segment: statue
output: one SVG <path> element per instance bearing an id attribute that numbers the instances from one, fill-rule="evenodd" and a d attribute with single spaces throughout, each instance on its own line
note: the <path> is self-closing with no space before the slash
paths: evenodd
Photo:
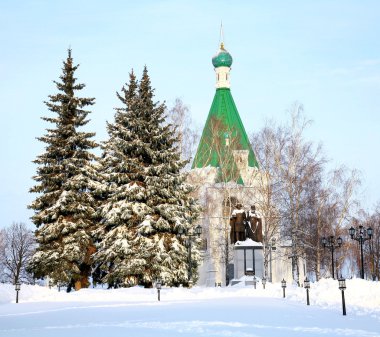
<path id="1" fill-rule="evenodd" d="M 235 208 L 232 212 L 230 219 L 230 238 L 231 244 L 235 244 L 238 241 L 245 241 L 246 237 L 245 231 L 246 219 L 246 215 L 244 209 L 243 209 L 241 204 L 237 204 Z"/>
<path id="2" fill-rule="evenodd" d="M 248 212 L 247 219 L 248 224 L 247 228 L 248 234 L 247 232 L 247 237 L 251 238 L 254 241 L 258 242 L 262 242 L 263 241 L 262 228 L 262 220 L 256 212 L 256 210 L 255 205 L 252 205 L 250 211 Z"/>

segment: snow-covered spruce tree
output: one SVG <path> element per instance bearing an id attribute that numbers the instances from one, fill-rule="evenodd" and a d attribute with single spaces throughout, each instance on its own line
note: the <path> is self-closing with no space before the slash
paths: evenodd
<path id="1" fill-rule="evenodd" d="M 93 165 L 95 157 L 91 152 L 97 145 L 92 139 L 95 133 L 83 132 L 77 130 L 88 123 L 87 116 L 90 112 L 83 109 L 94 104 L 94 98 L 80 98 L 75 93 L 83 89 L 86 85 L 77 83 L 74 74 L 78 67 L 73 65 L 73 61 L 70 48 L 67 59 L 63 63 L 63 73 L 60 77 L 60 81 L 54 81 L 58 90 L 57 94 L 49 96 L 49 101 L 45 103 L 54 116 L 41 118 L 55 126 L 46 130 L 47 134 L 37 139 L 46 144 L 45 152 L 38 156 L 34 163 L 38 164 L 37 173 L 33 178 L 38 183 L 29 191 L 40 194 L 29 207 L 35 211 L 32 220 L 37 227 L 36 238 L 39 245 L 31 261 L 29 268 L 37 278 L 48 276 L 53 284 L 67 284 L 70 290 L 73 285 L 76 290 L 89 285 L 88 278 L 91 272 L 91 256 L 95 250 L 92 235 L 95 226 L 96 196 L 99 187 L 97 170 Z"/>
<path id="2" fill-rule="evenodd" d="M 170 130 L 170 126 L 164 125 L 165 113 L 165 104 L 153 103 L 153 92 L 146 67 L 140 82 L 138 83 L 132 71 L 128 85 L 122 88 L 121 94 L 117 94 L 124 107 L 116 109 L 115 122 L 108 125 L 109 140 L 103 144 L 103 154 L 101 162 L 109 189 L 109 196 L 102 209 L 102 223 L 101 234 L 102 238 L 94 259 L 101 264 L 101 269 L 107 274 L 102 280 L 112 286 L 130 286 L 138 284 L 150 287 L 156 279 L 160 279 L 165 283 L 171 285 L 187 284 L 189 263 L 187 249 L 183 243 L 183 239 L 177 237 L 179 225 L 191 232 L 195 226 L 195 220 L 199 215 L 199 206 L 190 195 L 191 187 L 185 183 L 185 175 L 179 172 L 186 163 L 180 159 L 180 155 L 175 145 L 176 139 Z M 198 248 L 194 244 L 192 253 L 193 276 L 200 259 Z"/>

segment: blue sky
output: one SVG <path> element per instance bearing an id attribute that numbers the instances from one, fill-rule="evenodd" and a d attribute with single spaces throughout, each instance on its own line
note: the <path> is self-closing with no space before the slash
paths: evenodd
<path id="1" fill-rule="evenodd" d="M 18 220 L 30 224 L 31 211 L 25 209 L 35 196 L 28 193 L 36 167 L 31 161 L 43 150 L 43 144 L 37 141 L 36 137 L 43 135 L 48 125 L 39 118 L 49 114 L 43 102 L 56 91 L 52 81 L 58 79 L 68 46 L 72 48 L 74 61 L 81 64 L 77 72 L 78 80 L 88 85 L 81 94 L 97 98 L 88 128 L 97 133 L 96 141 L 106 139 L 105 120 L 111 121 L 118 103 L 115 93 L 128 79 L 128 73 L 133 68 L 139 77 L 144 65 L 148 66 L 157 101 L 166 101 L 169 107 L 178 96 L 190 107 L 193 118 L 200 128 L 205 121 L 214 95 L 214 73 L 210 59 L 218 49 L 220 20 L 223 20 L 226 47 L 234 58 L 231 76 L 231 90 L 248 134 L 257 131 L 267 119 L 282 121 L 287 119 L 287 111 L 294 101 L 303 103 L 307 117 L 315 121 L 307 134 L 315 143 L 322 142 L 331 167 L 342 165 L 361 170 L 363 181 L 361 196 L 364 208 L 369 209 L 379 200 L 380 180 L 378 176 L 380 134 L 379 130 L 380 108 L 380 1 L 319 0 L 269 1 L 96 1 L 57 0 L 53 1 L 22 1 L 2 0 L 0 4 L 0 97 L 1 125 L 0 140 L 2 155 L 0 170 L 1 183 L 0 198 L 0 228 Z"/>

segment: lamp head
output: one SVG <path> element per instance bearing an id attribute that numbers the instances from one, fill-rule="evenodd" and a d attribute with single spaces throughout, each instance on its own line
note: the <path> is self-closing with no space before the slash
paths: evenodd
<path id="1" fill-rule="evenodd" d="M 199 224 L 197 227 L 196 225 L 195 232 L 199 237 L 202 233 L 202 228 Z"/>
<path id="2" fill-rule="evenodd" d="M 281 282 L 281 284 L 282 288 L 286 288 L 286 281 L 283 279 Z"/>
<path id="3" fill-rule="evenodd" d="M 341 247 L 343 242 L 343 239 L 340 237 L 337 238 L 337 243 L 339 247 Z"/>
<path id="4" fill-rule="evenodd" d="M 370 226 L 367 230 L 367 233 L 370 239 L 372 238 L 373 232 L 373 230 Z"/>
<path id="5" fill-rule="evenodd" d="M 190 246 L 191 242 L 190 241 L 191 239 L 190 238 L 186 238 L 184 241 L 185 248 L 186 246 L 188 248 Z"/>
<path id="6" fill-rule="evenodd" d="M 339 289 L 341 290 L 345 290 L 346 288 L 346 281 L 342 276 L 342 274 L 338 280 L 339 284 Z"/>
<path id="7" fill-rule="evenodd" d="M 324 248 L 326 246 L 327 242 L 327 241 L 326 237 L 322 237 L 321 242 Z"/>
<path id="8" fill-rule="evenodd" d="M 352 240 L 355 234 L 355 230 L 356 231 L 354 227 L 351 227 L 349 230 L 349 234 L 351 237 Z"/>
<path id="9" fill-rule="evenodd" d="M 15 286 L 15 290 L 18 291 L 19 291 L 21 287 L 21 283 L 20 282 L 16 282 Z"/>
<path id="10" fill-rule="evenodd" d="M 309 289 L 310 287 L 310 281 L 306 276 L 306 279 L 304 281 L 304 285 L 305 289 Z"/>

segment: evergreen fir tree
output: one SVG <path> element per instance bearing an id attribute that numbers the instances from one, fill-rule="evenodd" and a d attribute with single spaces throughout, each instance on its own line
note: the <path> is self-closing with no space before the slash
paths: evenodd
<path id="1" fill-rule="evenodd" d="M 128 87 L 122 87 L 122 93 L 117 95 L 124 107 L 116 109 L 115 122 L 108 125 L 109 140 L 103 144 L 103 156 L 101 162 L 109 190 L 109 196 L 102 209 L 103 223 L 101 230 L 102 240 L 95 255 L 96 260 L 107 274 L 103 280 L 113 286 L 129 286 L 139 284 L 149 287 L 158 278 L 170 285 L 186 284 L 188 280 L 188 271 L 189 265 L 187 249 L 177 235 L 179 226 L 191 231 L 195 228 L 194 221 L 199 215 L 199 206 L 190 195 L 191 187 L 185 183 L 185 175 L 180 172 L 186 163 L 180 159 L 180 155 L 175 145 L 176 139 L 172 133 L 169 125 L 164 125 L 165 115 L 165 104 L 153 103 L 153 92 L 146 67 L 139 84 L 132 71 Z M 197 246 L 194 244 L 192 264 L 195 269 L 200 259 Z"/>
<path id="2" fill-rule="evenodd" d="M 77 130 L 88 123 L 86 107 L 94 104 L 94 98 L 80 98 L 75 93 L 83 89 L 86 85 L 76 83 L 75 72 L 79 65 L 74 66 L 70 48 L 67 59 L 63 63 L 63 73 L 60 77 L 60 81 L 54 81 L 58 90 L 57 94 L 49 96 L 49 101 L 45 103 L 50 111 L 54 113 L 54 117 L 41 118 L 55 126 L 46 130 L 47 134 L 37 139 L 46 144 L 44 153 L 38 156 L 34 163 L 38 164 L 37 173 L 34 179 L 37 183 L 29 192 L 40 193 L 33 203 L 28 207 L 35 211 L 32 220 L 37 227 L 36 236 L 39 246 L 31 261 L 30 269 L 37 278 L 48 276 L 53 284 L 62 283 L 67 284 L 70 288 L 75 285 L 76 290 L 88 286 L 88 278 L 91 272 L 91 256 L 95 250 L 92 235 L 95 223 L 96 199 L 96 192 L 100 190 L 101 184 L 97 183 L 97 170 L 93 163 L 95 158 L 91 151 L 98 146 L 92 139 L 95 134 Z"/>

